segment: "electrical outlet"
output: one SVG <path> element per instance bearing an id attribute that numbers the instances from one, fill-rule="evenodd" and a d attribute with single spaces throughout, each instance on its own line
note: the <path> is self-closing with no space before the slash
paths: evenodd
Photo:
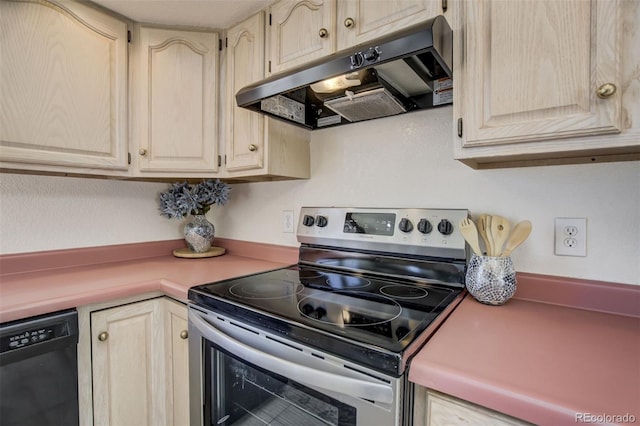
<path id="1" fill-rule="evenodd" d="M 586 257 L 587 225 L 587 218 L 555 218 L 555 255 Z"/>
<path id="2" fill-rule="evenodd" d="M 282 232 L 287 233 L 293 233 L 294 231 L 294 214 L 293 210 L 284 210 L 283 213 L 282 220 L 283 218 L 282 228 Z"/>

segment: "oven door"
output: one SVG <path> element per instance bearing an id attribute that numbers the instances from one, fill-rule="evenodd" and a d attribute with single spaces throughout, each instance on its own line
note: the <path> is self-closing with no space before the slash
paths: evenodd
<path id="1" fill-rule="evenodd" d="M 388 376 L 260 330 L 236 320 L 189 306 L 191 420 L 194 425 L 237 425 L 327 425 L 342 426 L 399 425 L 402 421 L 401 397 L 404 384 L 403 379 Z"/>

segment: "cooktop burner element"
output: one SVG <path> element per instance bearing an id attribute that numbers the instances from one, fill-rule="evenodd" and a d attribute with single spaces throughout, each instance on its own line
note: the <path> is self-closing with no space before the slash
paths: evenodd
<path id="1" fill-rule="evenodd" d="M 297 236 L 301 244 L 298 264 L 277 270 L 190 288 L 189 298 L 193 306 L 232 317 L 240 323 L 247 323 L 284 337 L 391 374 L 402 374 L 410 357 L 434 332 L 440 315 L 446 316 L 464 296 L 464 277 L 467 251 L 465 241 L 455 225 L 468 216 L 467 210 L 316 208 L 302 208 Z"/>
<path id="2" fill-rule="evenodd" d="M 303 291 L 303 286 L 299 283 L 283 280 L 262 280 L 259 282 L 253 282 L 243 281 L 229 287 L 229 293 L 240 298 L 264 300 L 271 299 L 289 298 Z"/>
<path id="3" fill-rule="evenodd" d="M 332 288 L 337 289 L 354 289 L 366 287 L 370 285 L 371 281 L 361 277 L 345 275 L 334 274 L 330 274 L 325 282 Z"/>
<path id="4" fill-rule="evenodd" d="M 394 298 L 411 299 L 415 299 L 425 297 L 428 295 L 428 291 L 426 289 L 418 287 L 405 285 L 391 285 L 380 288 L 381 293 Z"/>
<path id="5" fill-rule="evenodd" d="M 337 291 L 339 292 L 327 292 L 319 293 L 305 297 L 298 302 L 298 310 L 306 317 L 341 327 L 358 326 L 372 326 L 387 323 L 399 317 L 402 312 L 402 308 L 398 303 L 387 297 L 369 293 Z"/>

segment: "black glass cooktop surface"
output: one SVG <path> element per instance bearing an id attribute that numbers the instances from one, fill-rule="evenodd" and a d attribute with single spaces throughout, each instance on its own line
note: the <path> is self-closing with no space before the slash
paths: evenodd
<path id="1" fill-rule="evenodd" d="M 331 336 L 396 353 L 402 352 L 463 290 L 438 284 L 417 283 L 412 281 L 394 280 L 366 274 L 353 274 L 296 265 L 291 267 L 195 287 L 189 291 L 189 299 L 195 304 L 214 311 L 218 310 L 237 316 L 241 319 L 261 322 L 261 317 L 278 320 L 287 325 L 304 329 L 305 333 L 298 333 L 299 337 L 314 334 L 310 337 L 304 337 L 305 343 L 323 346 L 322 336 Z"/>

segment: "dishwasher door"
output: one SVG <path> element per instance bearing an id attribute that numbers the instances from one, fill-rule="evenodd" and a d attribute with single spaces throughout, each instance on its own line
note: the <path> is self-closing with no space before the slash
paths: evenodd
<path id="1" fill-rule="evenodd" d="M 77 361 L 78 323 L 76 310 L 68 310 L 31 318 L 0 324 L 0 426 L 19 425 L 79 425 L 78 403 Z"/>

